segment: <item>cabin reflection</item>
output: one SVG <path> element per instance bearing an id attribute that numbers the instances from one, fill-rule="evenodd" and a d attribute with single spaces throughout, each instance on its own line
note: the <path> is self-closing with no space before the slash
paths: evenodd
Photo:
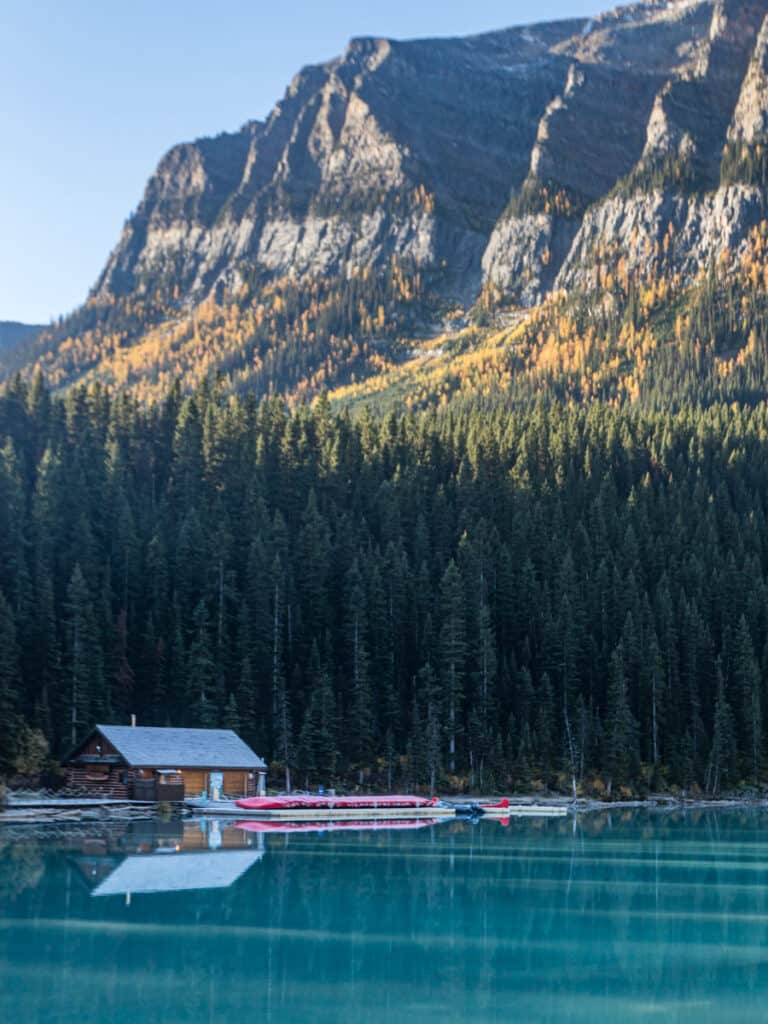
<path id="1" fill-rule="evenodd" d="M 264 836 L 252 836 L 215 819 L 177 821 L 146 821 L 131 823 L 122 830 L 111 829 L 101 834 L 78 837 L 77 850 L 71 852 L 70 861 L 90 889 L 93 896 L 142 894 L 228 888 L 264 856 Z"/>

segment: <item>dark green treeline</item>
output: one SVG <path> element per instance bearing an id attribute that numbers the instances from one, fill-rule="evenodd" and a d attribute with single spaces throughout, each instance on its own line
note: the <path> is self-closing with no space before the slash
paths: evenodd
<path id="1" fill-rule="evenodd" d="M 231 400 L 210 388 L 142 411 L 128 396 L 78 390 L 58 401 L 39 382 L 11 384 L 0 396 L 0 769 L 7 776 L 39 760 L 42 733 L 58 756 L 95 721 L 202 726 L 233 726 L 297 786 L 335 780 L 378 786 L 524 788 L 540 783 L 589 792 L 674 785 L 717 791 L 762 783 L 766 750 L 768 642 L 768 410 L 724 405 L 665 414 L 600 407 L 446 412 L 386 419 L 334 417 L 324 402 L 289 413 L 279 401 Z"/>

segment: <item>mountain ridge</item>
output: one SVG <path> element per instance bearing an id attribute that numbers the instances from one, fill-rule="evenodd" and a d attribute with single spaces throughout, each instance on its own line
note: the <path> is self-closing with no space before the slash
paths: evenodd
<path id="1" fill-rule="evenodd" d="M 617 8 L 598 17 L 524 26 L 460 38 L 417 40 L 353 39 L 341 57 L 300 70 L 265 122 L 247 121 L 242 130 L 175 146 L 163 157 L 83 308 L 18 354 L 17 368 L 43 371 L 57 388 L 92 379 L 135 388 L 142 397 L 157 395 L 177 376 L 186 388 L 217 372 L 233 390 L 278 391 L 294 399 L 368 378 L 402 359 L 414 340 L 441 332 L 447 315 L 460 324 L 508 309 L 535 309 L 563 293 L 605 292 L 604 281 L 626 265 L 635 286 L 662 272 L 690 286 L 728 251 L 736 261 L 750 250 L 749 234 L 764 220 L 763 138 L 768 122 L 768 3 L 745 0 L 653 0 Z M 656 250 L 666 245 L 663 268 Z"/>
<path id="2" fill-rule="evenodd" d="M 44 325 L 39 325 L 29 324 L 17 321 L 5 320 L 0 320 L 0 353 L 14 348 L 15 346 L 31 336 L 35 336 L 45 329 Z"/>

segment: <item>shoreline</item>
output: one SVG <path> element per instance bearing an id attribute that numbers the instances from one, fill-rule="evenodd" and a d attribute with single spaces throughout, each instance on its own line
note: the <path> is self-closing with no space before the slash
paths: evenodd
<path id="1" fill-rule="evenodd" d="M 167 806 L 162 811 L 154 804 L 143 802 L 72 798 L 55 800 L 33 799 L 13 801 L 0 807 L 0 825 L 36 824 L 97 823 L 157 818 L 169 816 Z M 614 810 L 648 810 L 672 812 L 682 810 L 768 809 L 768 796 L 756 797 L 690 798 L 657 794 L 643 799 L 606 801 L 584 798 L 573 799 L 565 796 L 536 796 L 528 794 L 508 798 L 517 806 L 564 808 L 575 815 L 599 813 Z M 454 797 L 441 797 L 446 803 L 488 802 L 500 799 L 495 795 Z M 171 816 L 187 817 L 191 812 L 182 804 L 172 806 Z"/>

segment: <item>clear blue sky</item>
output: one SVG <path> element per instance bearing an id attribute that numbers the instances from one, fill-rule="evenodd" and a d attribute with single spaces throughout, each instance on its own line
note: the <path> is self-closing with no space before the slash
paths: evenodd
<path id="1" fill-rule="evenodd" d="M 239 127 L 246 120 L 265 116 L 299 67 L 340 54 L 350 36 L 379 35 L 400 38 L 471 33 L 527 22 L 590 14 L 613 5 L 607 0 L 384 0 L 103 0 L 0 0 L 0 318 L 42 323 L 73 308 L 85 298 L 160 156 L 174 143 Z"/>

